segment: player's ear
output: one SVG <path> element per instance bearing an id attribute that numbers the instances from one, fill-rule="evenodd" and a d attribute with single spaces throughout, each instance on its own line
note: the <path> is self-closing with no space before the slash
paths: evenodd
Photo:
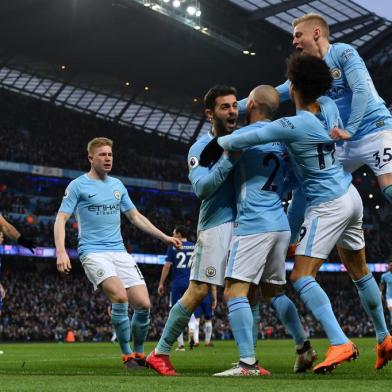
<path id="1" fill-rule="evenodd" d="M 318 26 L 316 26 L 314 30 L 313 37 L 314 35 L 314 40 L 317 41 L 318 41 L 319 37 L 320 39 L 321 33 L 321 28 Z"/>
<path id="2" fill-rule="evenodd" d="M 92 163 L 93 159 L 93 156 L 89 154 L 88 157 L 89 162 Z"/>
<path id="3" fill-rule="evenodd" d="M 210 122 L 212 120 L 213 112 L 211 109 L 205 109 L 205 115 Z"/>

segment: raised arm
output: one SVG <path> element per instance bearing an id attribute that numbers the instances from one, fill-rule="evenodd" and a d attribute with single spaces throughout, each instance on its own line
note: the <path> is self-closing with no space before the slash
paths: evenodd
<path id="1" fill-rule="evenodd" d="M 218 138 L 218 144 L 226 150 L 233 151 L 242 150 L 256 145 L 269 143 L 275 141 L 288 142 L 294 139 L 295 135 L 295 128 L 289 119 L 283 118 L 262 127 L 259 127 L 250 125 L 248 131 L 221 137 Z"/>

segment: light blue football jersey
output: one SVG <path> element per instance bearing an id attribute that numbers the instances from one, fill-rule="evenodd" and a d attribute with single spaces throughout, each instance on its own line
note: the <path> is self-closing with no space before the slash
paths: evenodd
<path id="1" fill-rule="evenodd" d="M 209 132 L 196 141 L 190 148 L 188 155 L 189 179 L 195 193 L 202 201 L 199 214 L 198 230 L 205 230 L 219 225 L 228 222 L 234 221 L 236 213 L 235 200 L 235 195 L 232 170 L 234 162 L 224 155 L 216 164 L 211 167 L 203 167 L 199 165 L 200 154 L 208 143 L 212 140 L 213 137 Z"/>
<path id="2" fill-rule="evenodd" d="M 59 211 L 69 214 L 75 213 L 75 216 L 78 223 L 78 252 L 79 256 L 94 252 L 109 252 L 126 251 L 121 234 L 121 219 L 120 214 L 136 207 L 132 202 L 125 187 L 121 181 L 115 178 L 109 176 L 104 180 L 91 179 L 86 173 L 71 181 L 66 190 Z"/>
<path id="3" fill-rule="evenodd" d="M 283 144 L 279 142 L 274 142 L 268 144 L 260 145 L 247 149 L 239 160 L 234 169 L 234 181 L 236 193 L 237 207 L 237 215 L 234 227 L 234 234 L 240 236 L 267 232 L 286 231 L 290 230 L 287 218 L 281 200 L 286 169 L 287 153 Z M 233 135 L 239 135 L 260 129 L 270 123 L 260 121 L 235 131 Z"/>
<path id="4" fill-rule="evenodd" d="M 338 107 L 343 124 L 344 129 L 354 136 L 349 140 L 358 140 L 369 134 L 383 130 L 392 129 L 392 117 L 383 100 L 378 94 L 364 62 L 358 53 L 352 46 L 342 43 L 330 44 L 324 59 L 330 69 L 333 80 L 332 86 L 327 95 L 334 100 Z M 286 81 L 285 83 L 275 88 L 279 91 L 281 102 L 290 99 L 289 90 L 290 82 Z"/>
<path id="5" fill-rule="evenodd" d="M 296 176 L 305 190 L 307 205 L 317 205 L 338 198 L 346 193 L 351 183 L 351 174 L 344 172 L 342 165 L 335 157 L 335 145 L 329 134 L 329 130 L 340 123 L 339 113 L 334 101 L 327 97 L 320 97 L 318 100 L 321 111 L 317 116 L 307 111 L 298 110 L 296 116 L 279 119 L 257 130 L 237 135 L 231 135 L 218 138 L 218 142 L 225 150 L 242 150 L 252 146 L 274 142 L 281 142 L 285 144 L 291 158 Z"/>
<path id="6" fill-rule="evenodd" d="M 392 274 L 389 270 L 388 272 L 382 274 L 380 282 L 384 284 L 386 287 L 386 298 L 388 299 L 392 299 Z"/>

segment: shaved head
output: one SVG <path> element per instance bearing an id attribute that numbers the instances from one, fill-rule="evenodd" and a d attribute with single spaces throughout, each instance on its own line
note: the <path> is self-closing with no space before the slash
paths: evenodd
<path id="1" fill-rule="evenodd" d="M 271 119 L 273 118 L 279 106 L 280 102 L 279 94 L 275 88 L 269 85 L 259 85 L 251 91 L 248 99 L 253 101 L 255 106 L 260 114 L 264 114 L 266 118 Z"/>

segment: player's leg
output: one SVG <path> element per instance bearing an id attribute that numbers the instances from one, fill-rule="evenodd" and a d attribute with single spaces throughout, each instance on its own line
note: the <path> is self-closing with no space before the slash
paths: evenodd
<path id="1" fill-rule="evenodd" d="M 270 373 L 259 366 L 256 360 L 253 333 L 254 320 L 248 297 L 249 290 L 251 283 L 258 285 L 263 272 L 266 261 L 266 256 L 274 241 L 267 233 L 263 233 L 245 236 L 234 236 L 232 242 L 231 249 L 226 271 L 226 276 L 225 299 L 227 303 L 230 326 L 234 337 L 239 349 L 240 361 L 233 368 L 214 375 L 218 376 L 266 375 Z"/>
<path id="2" fill-rule="evenodd" d="M 194 347 L 199 347 L 200 343 L 199 341 L 200 323 L 200 317 L 195 317 L 194 332 Z"/>
<path id="3" fill-rule="evenodd" d="M 151 305 L 147 288 L 145 284 L 132 286 L 127 288 L 127 293 L 129 302 L 134 309 L 131 321 L 131 332 L 133 347 L 136 357 L 141 359 L 142 363 L 145 357 L 144 348 L 144 344 L 147 338 L 150 321 L 150 309 Z"/>
<path id="4" fill-rule="evenodd" d="M 304 224 L 301 233 L 300 241 L 296 251 L 294 268 L 290 277 L 295 289 L 307 307 L 321 324 L 330 342 L 331 346 L 327 353 L 326 360 L 313 368 L 316 373 L 331 371 L 341 362 L 353 359 L 358 355 L 357 349 L 344 333 L 336 319 L 328 296 L 316 281 L 315 277 L 320 267 L 349 224 L 353 216 L 353 212 L 349 207 L 352 203 L 352 198 L 349 191 L 338 199 L 316 206 L 307 208 Z"/>
<path id="5" fill-rule="evenodd" d="M 372 274 L 369 270 L 366 264 L 364 237 L 362 227 L 362 220 L 363 210 L 362 201 L 359 194 L 355 188 L 351 187 L 349 192 L 352 202 L 346 206 L 353 210 L 351 222 L 342 234 L 337 244 L 340 257 L 350 276 L 357 288 L 361 302 L 366 312 L 371 319 L 375 328 L 378 345 L 382 346 L 385 341 L 387 346 L 386 350 L 391 352 L 385 352 L 385 361 L 392 359 L 392 342 L 386 325 L 383 308 L 381 294 L 378 286 Z M 385 365 L 380 365 L 377 360 L 376 369 Z"/>
<path id="6" fill-rule="evenodd" d="M 284 288 L 286 281 L 285 261 L 287 250 L 290 240 L 290 232 L 279 232 L 270 234 L 275 236 L 275 243 L 268 254 L 266 264 L 261 279 L 260 285 L 263 299 L 270 301 L 272 306 L 276 312 L 276 314 L 288 333 L 293 337 L 296 345 L 296 359 L 294 367 L 294 373 L 304 372 L 310 368 L 317 356 L 315 352 L 307 338 L 296 308 L 293 302 L 285 295 Z"/>
<path id="7" fill-rule="evenodd" d="M 190 277 L 190 283 L 188 288 L 182 297 L 173 307 L 170 312 L 161 337 L 155 349 L 147 358 L 147 364 L 159 373 L 163 375 L 175 375 L 176 373 L 170 361 L 169 356 L 171 348 L 176 339 L 186 326 L 192 314 L 208 293 L 210 284 L 222 286 L 224 281 L 224 275 L 227 256 L 231 239 L 233 226 L 232 223 L 226 223 L 216 227 L 199 232 L 198 239 L 192 258 L 192 265 Z"/>
<path id="8" fill-rule="evenodd" d="M 207 347 L 211 347 L 212 345 L 211 340 L 213 327 L 212 324 L 213 313 L 212 306 L 212 297 L 210 292 L 209 294 L 203 301 L 201 305 L 203 311 L 204 319 L 204 326 L 205 342 L 205 346 Z"/>
<path id="9" fill-rule="evenodd" d="M 173 282 L 172 288 L 170 296 L 170 308 L 172 308 L 180 299 L 185 292 L 189 283 L 187 281 L 187 285 L 183 284 L 175 284 L 175 282 Z M 183 332 L 178 336 L 177 340 L 178 346 L 175 350 L 181 352 L 185 351 L 184 342 Z"/>
<path id="10" fill-rule="evenodd" d="M 253 324 L 252 331 L 254 348 L 256 349 L 259 331 L 259 326 L 261 318 L 260 315 L 260 297 L 259 286 L 252 284 L 251 283 L 248 294 L 248 299 L 250 306 L 252 314 L 253 320 Z"/>
<path id="11" fill-rule="evenodd" d="M 195 344 L 195 336 L 196 322 L 196 318 L 195 313 L 197 313 L 199 311 L 200 305 L 195 309 L 195 311 L 192 315 L 188 323 L 188 332 L 189 330 L 188 336 L 188 340 L 189 346 L 191 350 L 194 348 Z"/>
<path id="12" fill-rule="evenodd" d="M 128 301 L 134 310 L 130 324 L 133 347 L 133 351 L 132 358 L 134 359 L 141 365 L 145 365 L 144 343 L 147 337 L 150 321 L 150 303 L 148 291 L 142 274 L 132 256 L 125 252 L 113 252 L 112 255 L 116 268 L 117 273 L 123 284 L 126 289 L 126 293 Z"/>
<path id="13" fill-rule="evenodd" d="M 375 133 L 368 136 L 359 141 L 361 148 L 361 152 L 364 156 L 365 163 L 373 172 L 376 175 L 380 189 L 390 204 L 392 204 L 392 130 L 388 130 Z"/>
<path id="14" fill-rule="evenodd" d="M 120 278 L 116 277 L 109 277 L 100 284 L 101 289 L 108 298 L 112 304 L 112 321 L 120 348 L 123 355 L 124 364 L 128 361 L 128 357 L 132 355 L 132 350 L 130 346 L 130 339 L 131 335 L 130 322 L 128 311 L 128 299 L 126 290 Z M 130 368 L 137 363 L 132 361 L 130 363 Z"/>
<path id="15" fill-rule="evenodd" d="M 386 301 L 387 301 L 387 305 L 390 315 L 390 322 L 392 325 L 392 298 L 387 298 Z"/>
<path id="16" fill-rule="evenodd" d="M 81 261 L 87 277 L 96 289 L 100 287 L 111 303 L 112 324 L 115 330 L 125 366 L 130 369 L 139 367 L 137 363 L 132 360 L 128 360 L 128 356 L 132 354 L 130 343 L 130 323 L 128 311 L 128 299 L 125 287 L 122 281 L 118 275 L 114 263 L 115 261 L 110 252 L 104 252 L 102 253 L 94 253 L 88 254 L 82 257 Z"/>

